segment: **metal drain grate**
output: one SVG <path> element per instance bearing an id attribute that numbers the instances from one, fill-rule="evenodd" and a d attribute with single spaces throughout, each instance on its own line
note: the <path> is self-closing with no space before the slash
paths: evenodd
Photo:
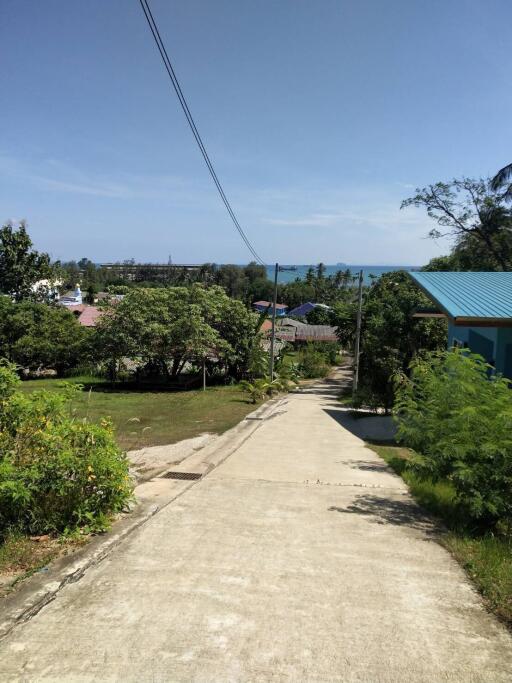
<path id="1" fill-rule="evenodd" d="M 198 473 L 188 472 L 171 472 L 166 473 L 161 476 L 164 478 L 174 479 L 181 480 L 196 480 L 201 478 L 202 474 Z"/>

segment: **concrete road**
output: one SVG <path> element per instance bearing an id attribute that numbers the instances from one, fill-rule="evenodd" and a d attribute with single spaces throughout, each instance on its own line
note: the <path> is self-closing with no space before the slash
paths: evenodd
<path id="1" fill-rule="evenodd" d="M 330 381 L 290 397 L 233 455 L 133 534 L 77 582 L 62 589 L 57 598 L 0 643 L 0 678 L 7 681 L 291 681 L 383 683 L 503 682 L 512 680 L 512 639 L 506 630 L 488 613 L 456 562 L 435 542 L 435 528 L 413 503 L 403 484 L 355 434 L 357 427 L 335 401 L 338 383 Z"/>

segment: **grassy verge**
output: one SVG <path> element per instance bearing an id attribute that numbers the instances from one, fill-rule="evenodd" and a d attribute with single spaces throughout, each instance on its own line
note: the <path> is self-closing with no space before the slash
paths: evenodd
<path id="1" fill-rule="evenodd" d="M 35 537 L 31 538 L 17 533 L 10 533 L 0 544 L 0 598 L 6 596 L 22 580 L 42 569 L 51 561 L 78 548 L 85 542 L 85 538 L 81 539 L 66 540 L 48 536 Z"/>
<path id="2" fill-rule="evenodd" d="M 78 418 L 87 418 L 95 421 L 110 416 L 116 428 L 116 434 L 119 445 L 128 450 L 154 445 L 168 444 L 196 436 L 204 432 L 221 433 L 234 426 L 255 408 L 248 403 L 246 395 L 236 386 L 225 386 L 209 387 L 205 393 L 201 390 L 177 391 L 166 391 L 160 388 L 154 390 L 130 388 L 119 385 L 112 386 L 97 378 L 75 377 L 66 381 L 84 384 L 84 390 L 74 400 L 72 408 Z M 22 382 L 23 391 L 46 390 L 58 390 L 63 380 L 51 379 L 39 379 Z"/>
<path id="3" fill-rule="evenodd" d="M 408 449 L 399 447 L 368 445 L 380 456 L 401 476 L 408 485 L 412 495 L 421 506 L 442 520 L 447 530 L 441 537 L 441 541 L 464 568 L 475 584 L 491 610 L 511 627 L 512 625 L 512 543 L 510 539 L 493 536 L 473 536 L 464 526 L 464 521 L 458 512 L 455 500 L 454 491 L 449 482 L 434 483 L 420 479 L 406 468 L 410 453 Z"/>

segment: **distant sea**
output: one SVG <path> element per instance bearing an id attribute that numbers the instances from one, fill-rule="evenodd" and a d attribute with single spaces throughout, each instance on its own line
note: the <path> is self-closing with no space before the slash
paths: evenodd
<path id="1" fill-rule="evenodd" d="M 410 271 L 419 269 L 419 266 L 405 266 L 350 265 L 341 263 L 334 265 L 325 265 L 325 275 L 332 275 L 339 271 L 346 271 L 348 268 L 355 277 L 362 269 L 363 273 L 364 284 L 368 284 L 372 281 L 372 277 L 378 277 L 384 273 L 397 270 L 401 270 Z M 302 265 L 290 266 L 280 265 L 280 267 L 287 268 L 293 267 L 296 270 L 288 271 L 290 270 L 280 271 L 278 275 L 278 283 L 284 283 L 291 282 L 297 278 L 304 279 L 309 268 L 316 268 L 316 265 Z M 270 280 L 274 280 L 274 266 L 267 266 L 267 275 Z"/>

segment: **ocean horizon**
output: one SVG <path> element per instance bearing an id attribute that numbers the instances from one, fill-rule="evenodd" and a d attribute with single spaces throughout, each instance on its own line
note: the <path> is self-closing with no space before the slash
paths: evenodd
<path id="1" fill-rule="evenodd" d="M 350 270 L 355 278 L 362 269 L 363 273 L 363 280 L 365 284 L 369 284 L 373 278 L 378 277 L 387 272 L 398 270 L 410 271 L 417 270 L 422 266 L 392 265 L 359 265 L 339 263 L 334 265 L 329 265 L 325 264 L 325 276 L 334 275 L 336 272 Z M 278 282 L 282 284 L 288 283 L 298 279 L 304 279 L 309 269 L 318 267 L 315 265 L 291 265 L 280 264 L 280 268 L 293 268 L 293 270 L 281 270 L 278 274 Z M 274 280 L 275 266 L 266 266 L 268 280 Z"/>

